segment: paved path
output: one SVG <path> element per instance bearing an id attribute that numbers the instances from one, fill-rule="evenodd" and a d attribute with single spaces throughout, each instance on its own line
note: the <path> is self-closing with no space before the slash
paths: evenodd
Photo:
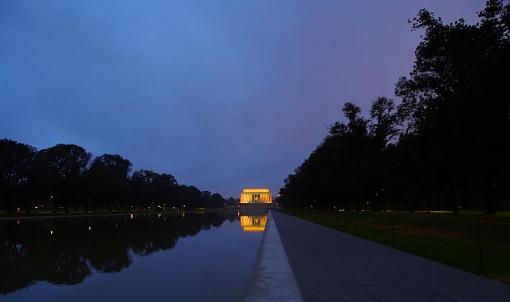
<path id="1" fill-rule="evenodd" d="M 273 216 L 289 261 L 302 296 L 305 301 L 420 301 L 428 302 L 441 301 L 493 301 L 510 302 L 510 286 L 429 260 L 309 222 L 272 210 Z"/>
<path id="2" fill-rule="evenodd" d="M 281 301 L 295 301 L 300 302 L 302 299 L 284 249 L 282 245 L 280 237 L 271 213 L 269 213 L 268 221 L 266 227 L 259 249 L 255 266 L 247 292 L 245 302 Z"/>

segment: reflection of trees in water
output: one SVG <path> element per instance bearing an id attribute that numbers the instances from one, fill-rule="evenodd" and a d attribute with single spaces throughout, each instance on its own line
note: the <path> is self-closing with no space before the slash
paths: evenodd
<path id="1" fill-rule="evenodd" d="M 133 219 L 128 216 L 106 216 L 63 218 L 39 220 L 8 221 L 0 223 L 0 274 L 2 279 L 0 290 L 3 294 L 27 287 L 39 281 L 46 281 L 50 283 L 70 285 L 80 283 L 95 270 L 101 272 L 119 272 L 131 264 L 131 253 L 143 256 L 158 251 L 172 249 L 180 237 L 193 236 L 201 231 L 220 226 L 227 219 L 236 219 L 223 214 L 211 213 L 212 214 L 180 216 L 176 215 L 135 215 Z"/>

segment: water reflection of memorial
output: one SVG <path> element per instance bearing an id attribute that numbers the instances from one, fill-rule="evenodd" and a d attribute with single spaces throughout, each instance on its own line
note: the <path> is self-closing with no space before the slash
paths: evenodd
<path id="1" fill-rule="evenodd" d="M 240 216 L 240 224 L 244 232 L 263 232 L 265 229 L 267 222 L 268 217 L 267 214 L 265 215 L 244 215 Z"/>

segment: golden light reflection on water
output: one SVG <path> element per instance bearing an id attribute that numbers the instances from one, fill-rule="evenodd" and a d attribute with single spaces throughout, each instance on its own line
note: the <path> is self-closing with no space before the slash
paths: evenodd
<path id="1" fill-rule="evenodd" d="M 250 215 L 244 215 L 240 216 L 240 224 L 244 232 L 263 232 L 265 229 L 267 222 L 267 218 L 268 220 L 267 214 L 265 215 L 256 215 L 258 216 Z"/>

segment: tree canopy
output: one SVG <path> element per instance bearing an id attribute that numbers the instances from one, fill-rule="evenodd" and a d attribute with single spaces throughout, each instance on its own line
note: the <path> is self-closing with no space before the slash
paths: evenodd
<path id="1" fill-rule="evenodd" d="M 381 97 L 372 102 L 369 119 L 360 116 L 361 109 L 353 103 L 347 103 L 342 107 L 346 122 L 335 122 L 322 142 L 298 168 L 286 179 L 278 200 L 287 206 L 336 207 L 349 209 L 372 208 L 404 208 L 409 210 L 439 208 L 456 210 L 460 208 L 483 208 L 487 212 L 493 212 L 498 208 L 507 208 L 510 195 L 509 167 L 510 161 L 510 5 L 507 1 L 489 0 L 479 15 L 480 21 L 476 24 L 468 24 L 462 19 L 447 24 L 428 10 L 421 10 L 411 22 L 413 30 L 423 31 L 423 37 L 416 49 L 416 60 L 409 76 L 400 78 L 395 87 L 398 104 L 390 98 Z"/>
<path id="2" fill-rule="evenodd" d="M 104 154 L 93 158 L 83 147 L 67 144 L 60 144 L 46 149 L 38 150 L 34 147 L 8 139 L 1 139 L 0 144 L 0 209 L 5 209 L 11 212 L 23 210 L 28 212 L 36 207 L 50 208 L 56 211 L 61 208 L 67 212 L 72 208 L 85 210 L 94 209 L 114 209 L 131 210 L 138 207 L 146 210 L 188 207 L 196 208 L 222 207 L 226 201 L 219 193 L 203 192 L 192 186 L 179 185 L 173 175 L 166 173 L 159 173 L 149 170 L 139 170 L 131 173 L 131 162 L 118 154 Z"/>

